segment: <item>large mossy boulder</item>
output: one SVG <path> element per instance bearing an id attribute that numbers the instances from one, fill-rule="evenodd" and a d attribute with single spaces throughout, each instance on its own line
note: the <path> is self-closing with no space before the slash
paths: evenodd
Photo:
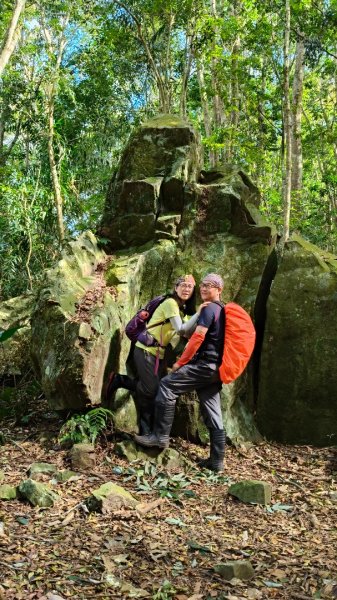
<path id="1" fill-rule="evenodd" d="M 286 245 L 271 290 L 267 305 L 267 313 L 259 374 L 259 388 L 257 404 L 257 419 L 260 430 L 268 439 L 286 443 L 308 443 L 322 446 L 337 444 L 337 386 L 336 363 L 337 331 L 337 258 L 295 235 Z"/>
<path id="2" fill-rule="evenodd" d="M 177 185 L 181 193 L 184 183 L 197 180 L 201 166 L 201 147 L 198 135 L 191 125 L 175 115 L 161 115 L 145 122 L 133 133 L 122 155 L 118 169 L 110 183 L 100 233 L 110 241 L 110 247 L 114 249 L 140 245 L 154 239 L 156 230 L 161 231 L 161 224 L 156 222 L 162 213 L 175 213 L 183 210 L 183 196 L 182 192 L 177 206 L 172 189 Z"/>
<path id="3" fill-rule="evenodd" d="M 101 282 L 100 269 L 106 258 L 105 254 L 98 249 L 96 238 L 88 231 L 79 237 L 77 241 L 70 243 L 58 265 L 46 273 L 45 282 L 40 290 L 32 317 L 32 342 L 31 346 L 33 361 L 44 391 L 52 409 L 83 409 L 88 406 L 100 404 L 104 371 L 110 349 L 110 342 L 113 337 L 118 349 L 120 320 L 114 294 Z"/>
<path id="4" fill-rule="evenodd" d="M 218 272 L 224 279 L 223 302 L 235 301 L 244 307 L 254 319 L 257 330 L 257 342 L 252 360 L 240 378 L 222 389 L 222 408 L 228 437 L 236 444 L 259 441 L 261 434 L 281 442 L 327 444 L 336 443 L 336 380 L 334 362 L 337 333 L 336 319 L 337 277 L 336 259 L 298 237 L 286 244 L 282 258 L 276 250 L 276 231 L 259 212 L 260 194 L 250 177 L 237 165 L 224 165 L 209 171 L 202 170 L 199 138 L 193 127 L 176 116 L 162 115 L 143 124 L 133 133 L 122 155 L 118 170 L 111 179 L 99 233 L 105 239 L 105 255 L 92 232 L 83 234 L 66 248 L 62 259 L 55 268 L 47 272 L 33 311 L 31 347 L 34 363 L 44 391 L 52 408 L 78 410 L 99 404 L 104 400 L 102 390 L 110 370 L 133 373 L 130 343 L 124 333 L 125 325 L 133 314 L 153 296 L 171 291 L 176 277 L 183 273 L 192 273 L 198 282 L 208 272 Z M 207 439 L 207 433 L 200 425 L 199 406 L 192 395 L 178 401 L 173 433 L 195 441 Z M 114 428 L 132 432 L 138 427 L 135 402 L 126 390 L 118 390 L 108 404 L 114 415 Z M 253 413 L 257 413 L 258 431 Z"/>
<path id="5" fill-rule="evenodd" d="M 86 312 L 82 310 L 90 291 L 94 293 L 96 269 L 106 261 L 106 256 L 98 250 L 95 238 L 88 232 L 70 246 L 56 269 L 49 272 L 46 283 L 40 293 L 33 319 L 33 354 L 44 390 L 53 408 L 80 409 L 101 402 L 103 381 L 110 370 L 132 372 L 129 341 L 124 334 L 125 325 L 135 311 L 153 296 L 171 291 L 176 278 L 180 273 L 192 272 L 198 282 L 209 271 L 219 272 L 224 279 L 223 301 L 236 300 L 253 315 L 264 271 L 276 238 L 276 232 L 260 215 L 258 209 L 260 198 L 257 188 L 243 171 L 234 165 L 227 165 L 211 172 L 201 171 L 201 148 L 197 134 L 190 125 L 173 116 L 162 116 L 145 123 L 132 136 L 122 156 L 118 171 L 110 183 L 100 234 L 108 238 L 109 244 L 104 247 L 114 254 L 105 271 L 106 286 L 114 290 L 113 297 L 106 294 Z M 228 434 L 235 443 L 259 439 L 252 414 L 252 376 L 246 372 L 234 385 L 224 387 L 222 402 Z M 113 410 L 116 429 L 135 431 L 137 417 L 133 400 L 125 390 L 119 390 L 108 406 Z M 198 409 L 190 406 L 188 410 L 177 411 L 175 432 L 191 439 L 204 439 L 200 429 Z"/>

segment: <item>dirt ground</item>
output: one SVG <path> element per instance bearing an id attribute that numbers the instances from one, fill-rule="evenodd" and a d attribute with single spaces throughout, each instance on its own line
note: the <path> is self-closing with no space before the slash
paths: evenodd
<path id="1" fill-rule="evenodd" d="M 114 454 L 114 443 L 122 436 L 110 434 L 97 444 L 97 464 L 93 471 L 82 474 L 63 484 L 51 484 L 62 499 L 49 509 L 34 508 L 22 500 L 0 501 L 0 599 L 14 600 L 71 598 L 75 599 L 148 598 L 155 600 L 294 599 L 337 598 L 337 475 L 336 452 L 333 448 L 289 447 L 266 443 L 246 451 L 229 446 L 227 450 L 224 475 L 220 476 L 193 468 L 186 472 L 166 473 L 144 462 L 129 464 Z M 2 424 L 3 444 L 0 448 L 0 470 L 4 471 L 5 483 L 16 485 L 26 478 L 29 465 L 35 461 L 57 464 L 60 469 L 70 468 L 69 451 L 61 449 L 56 440 L 61 420 L 42 406 L 27 425 Z M 146 507 L 144 513 L 126 507 L 112 514 L 87 513 L 83 501 L 96 488 L 109 480 L 126 488 Z M 272 503 L 268 506 L 244 504 L 228 494 L 228 484 L 245 479 L 256 479 L 270 482 L 272 486 Z M 247 582 L 236 579 L 225 581 L 214 569 L 215 565 L 234 560 L 251 560 L 255 575 Z M 207 449 L 175 439 L 173 445 L 194 463 L 197 456 L 207 456 Z"/>

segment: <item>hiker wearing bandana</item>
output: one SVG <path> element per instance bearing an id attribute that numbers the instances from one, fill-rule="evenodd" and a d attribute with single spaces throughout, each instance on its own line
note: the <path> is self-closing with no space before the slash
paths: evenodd
<path id="1" fill-rule="evenodd" d="M 164 360 L 165 350 L 170 342 L 173 346 L 179 341 L 179 336 L 189 337 L 195 329 L 201 308 L 195 313 L 195 281 L 192 275 L 182 275 L 176 280 L 173 293 L 168 295 L 155 310 L 147 324 L 149 331 L 158 343 L 156 346 L 146 346 L 138 340 L 135 345 L 133 357 L 137 373 L 136 379 L 117 373 L 114 376 L 108 392 L 112 393 L 119 388 L 125 388 L 135 392 L 139 419 L 140 434 L 148 434 L 153 428 L 154 402 L 158 389 L 160 380 L 165 373 L 166 366 Z"/>
<path id="2" fill-rule="evenodd" d="M 210 303 L 202 308 L 196 329 L 189 341 L 182 355 L 177 362 L 173 365 L 172 372 L 161 380 L 155 402 L 154 425 L 151 434 L 140 436 L 135 436 L 135 441 L 143 446 L 165 448 L 169 446 L 169 437 L 173 421 L 176 401 L 179 395 L 196 390 L 199 399 L 201 412 L 210 434 L 210 457 L 205 461 L 200 462 L 200 466 L 217 472 L 223 470 L 226 437 L 224 432 L 220 400 L 220 392 L 222 385 L 219 374 L 219 366 L 222 360 L 224 341 L 224 311 L 220 301 L 220 297 L 223 287 L 223 280 L 219 275 L 212 273 L 204 277 L 200 285 L 200 293 L 202 301 Z"/>

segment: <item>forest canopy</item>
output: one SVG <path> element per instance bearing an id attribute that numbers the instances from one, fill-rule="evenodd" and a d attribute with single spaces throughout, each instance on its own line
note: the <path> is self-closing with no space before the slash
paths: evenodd
<path id="1" fill-rule="evenodd" d="M 331 252 L 337 251 L 337 127 L 336 118 L 337 86 L 337 1 L 283 0 L 264 2 L 257 0 L 124 0 L 44 0 L 40 2 L 3 0 L 0 12 L 0 297 L 4 299 L 33 289 L 44 271 L 57 257 L 64 243 L 86 229 L 96 230 L 102 211 L 109 179 L 117 167 L 121 151 L 130 133 L 141 121 L 158 113 L 174 113 L 186 118 L 200 131 L 204 148 L 205 168 L 212 168 L 225 163 L 238 163 L 249 173 L 262 192 L 261 209 L 286 238 L 294 231 Z"/>

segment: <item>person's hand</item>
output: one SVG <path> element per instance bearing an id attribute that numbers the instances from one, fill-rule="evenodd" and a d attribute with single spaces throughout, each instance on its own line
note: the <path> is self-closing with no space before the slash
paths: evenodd
<path id="1" fill-rule="evenodd" d="M 206 307 L 210 304 L 210 301 L 205 301 L 207 302 L 203 302 L 199 307 L 197 311 L 198 313 L 199 315 L 201 311 L 201 310 Z"/>
<path id="2" fill-rule="evenodd" d="M 172 372 L 177 372 L 175 371 L 179 370 L 180 366 L 177 362 L 173 364 L 172 368 Z"/>

